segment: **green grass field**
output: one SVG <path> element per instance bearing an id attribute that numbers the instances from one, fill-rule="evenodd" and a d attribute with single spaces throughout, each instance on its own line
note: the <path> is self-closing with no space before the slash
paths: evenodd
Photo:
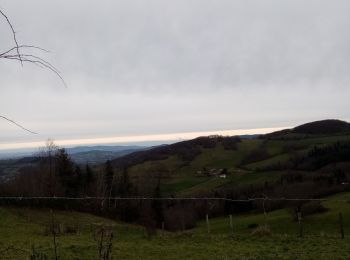
<path id="1" fill-rule="evenodd" d="M 59 252 L 61 259 L 97 259 L 97 242 L 94 238 L 95 229 L 102 225 L 110 226 L 114 229 L 115 238 L 113 242 L 113 259 L 331 259 L 350 259 L 350 204 L 346 201 L 333 201 L 337 200 L 350 200 L 350 193 L 343 193 L 330 197 L 330 201 L 322 203 L 330 210 L 324 213 L 307 216 L 303 221 L 304 231 L 304 238 L 298 238 L 298 224 L 294 221 L 288 210 L 279 210 L 268 212 L 266 216 L 260 212 L 256 212 L 233 216 L 233 231 L 230 227 L 229 217 L 210 218 L 210 233 L 208 234 L 206 222 L 200 222 L 194 229 L 182 232 L 174 233 L 159 231 L 151 237 L 146 236 L 145 229 L 139 226 L 121 223 L 87 214 L 67 211 L 54 211 L 55 222 L 67 227 L 73 227 L 78 232 L 59 235 L 57 239 Z M 51 210 L 43 209 L 9 208 L 2 207 L 0 211 L 0 259 L 29 259 L 32 246 L 51 257 L 53 256 L 53 246 L 51 233 L 47 231 L 51 221 Z M 252 235 L 255 226 L 267 224 L 271 231 L 269 236 Z M 345 239 L 340 239 L 338 215 L 341 211 L 344 218 Z"/>

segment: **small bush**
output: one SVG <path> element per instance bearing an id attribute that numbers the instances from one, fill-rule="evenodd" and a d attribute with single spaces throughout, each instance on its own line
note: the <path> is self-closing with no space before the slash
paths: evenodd
<path id="1" fill-rule="evenodd" d="M 57 235 L 68 235 L 77 234 L 78 232 L 78 227 L 69 225 L 65 226 L 64 224 L 60 223 L 55 223 L 55 224 L 53 227 L 52 225 L 48 226 L 44 229 L 44 235 L 47 236 L 52 236 L 54 232 Z"/>
<path id="2" fill-rule="evenodd" d="M 195 210 L 189 205 L 181 206 L 183 205 L 175 205 L 175 206 L 168 208 L 164 213 L 165 228 L 168 230 L 173 231 L 179 231 L 179 230 L 183 231 L 195 227 L 197 219 Z"/>
<path id="3" fill-rule="evenodd" d="M 309 215 L 321 213 L 328 211 L 328 209 L 322 205 L 320 201 L 312 201 L 302 205 L 301 209 L 302 213 L 302 215 L 306 216 Z"/>
<path id="4" fill-rule="evenodd" d="M 148 226 L 144 228 L 144 238 L 150 239 L 157 235 L 157 230 L 156 228 L 151 226 Z"/>
<path id="5" fill-rule="evenodd" d="M 66 228 L 65 226 L 61 232 L 63 232 L 65 234 L 77 234 L 78 232 L 78 228 L 75 226 L 66 226 Z"/>
<path id="6" fill-rule="evenodd" d="M 251 235 L 261 237 L 267 236 L 271 236 L 272 234 L 272 232 L 270 228 L 268 227 L 270 226 L 264 225 L 260 225 L 262 226 L 258 226 L 257 228 L 252 231 Z"/>
<path id="7" fill-rule="evenodd" d="M 250 229 L 254 229 L 258 227 L 259 225 L 255 223 L 252 223 L 248 225 L 249 230 Z"/>
<path id="8" fill-rule="evenodd" d="M 60 229 L 60 225 L 57 223 L 53 224 L 55 225 L 47 225 L 44 230 L 44 235 L 47 236 L 53 236 L 51 235 L 55 234 L 57 235 L 61 233 Z"/>
<path id="9" fill-rule="evenodd" d="M 322 205 L 323 204 L 319 201 L 313 201 L 302 204 L 300 208 L 302 217 L 315 214 L 319 214 L 328 211 L 328 209 Z M 296 221 L 298 220 L 298 209 L 296 208 L 292 209 L 290 211 L 293 217 L 293 220 Z"/>
<path id="10" fill-rule="evenodd" d="M 177 238 L 192 238 L 193 236 L 193 231 L 186 230 L 186 231 L 177 232 L 176 235 Z"/>
<path id="11" fill-rule="evenodd" d="M 41 252 L 39 252 L 33 245 L 32 250 L 32 251 L 29 258 L 31 260 L 47 260 L 49 259 L 48 256 Z"/>
<path id="12" fill-rule="evenodd" d="M 241 164 L 242 165 L 248 164 L 263 160 L 270 158 L 270 156 L 266 148 L 262 146 L 257 148 L 251 152 L 242 159 Z"/>

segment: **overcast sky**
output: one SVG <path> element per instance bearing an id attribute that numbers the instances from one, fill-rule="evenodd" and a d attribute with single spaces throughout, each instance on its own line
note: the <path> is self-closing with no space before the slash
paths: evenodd
<path id="1" fill-rule="evenodd" d="M 50 53 L 35 52 L 53 63 L 61 72 L 68 85 L 67 89 L 54 74 L 29 64 L 22 66 L 17 62 L 0 60 L 0 113 L 17 121 L 40 135 L 30 135 L 4 121 L 0 121 L 0 145 L 37 141 L 53 138 L 58 140 L 150 135 L 208 131 L 263 128 L 292 126 L 309 121 L 330 118 L 350 120 L 350 1 L 346 0 L 214 0 L 93 0 L 0 0 L 0 7 L 10 18 L 17 32 L 18 41 L 22 44 L 33 44 L 48 49 Z M 3 18 L 0 22 L 0 52 L 13 46 L 11 33 Z"/>

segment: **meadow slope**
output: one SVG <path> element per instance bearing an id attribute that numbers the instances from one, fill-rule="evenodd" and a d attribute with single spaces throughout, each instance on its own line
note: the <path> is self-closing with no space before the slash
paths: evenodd
<path id="1" fill-rule="evenodd" d="M 298 226 L 287 209 L 273 211 L 268 213 L 266 218 L 261 212 L 252 212 L 248 214 L 233 216 L 233 230 L 230 229 L 229 218 L 225 217 L 210 219 L 210 234 L 208 234 L 206 222 L 199 223 L 197 227 L 187 231 L 174 233 L 158 231 L 151 236 L 140 226 L 121 223 L 83 213 L 64 211 L 54 211 L 55 222 L 75 230 L 76 233 L 61 234 L 57 237 L 59 254 L 62 259 L 97 259 L 98 240 L 94 239 L 94 231 L 101 225 L 109 226 L 113 228 L 115 236 L 113 243 L 113 259 L 247 259 L 350 259 L 350 203 L 350 193 L 343 193 L 327 198 L 330 200 L 323 203 L 329 211 L 323 213 L 307 216 L 304 220 L 304 238 L 298 238 Z M 53 257 L 53 246 L 51 233 L 47 231 L 51 221 L 51 214 L 49 209 L 30 209 L 1 207 L 0 212 L 0 243 L 1 259 L 29 259 L 33 246 L 39 251 L 49 256 Z M 267 224 L 270 228 L 271 234 L 265 236 L 261 235 L 252 235 L 255 227 Z M 344 219 L 345 239 L 340 239 L 338 216 L 339 212 L 343 213 Z"/>

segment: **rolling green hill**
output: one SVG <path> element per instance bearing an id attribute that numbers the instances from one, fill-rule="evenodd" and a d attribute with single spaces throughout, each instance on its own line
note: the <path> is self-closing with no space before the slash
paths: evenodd
<path id="1" fill-rule="evenodd" d="M 318 148 L 332 146 L 338 144 L 346 144 L 350 142 L 350 135 L 347 131 L 349 124 L 338 120 L 326 120 L 303 125 L 290 130 L 282 131 L 251 139 L 244 139 L 236 137 L 226 137 L 218 136 L 202 137 L 195 139 L 131 154 L 114 160 L 113 164 L 116 169 L 126 167 L 132 180 L 136 181 L 141 178 L 161 176 L 163 192 L 164 194 L 191 195 L 211 190 L 230 184 L 250 184 L 276 180 L 289 169 L 305 171 L 306 170 L 315 172 L 327 165 L 322 165 L 318 168 L 313 166 L 315 162 L 308 157 L 315 147 Z M 344 157 L 334 158 L 326 164 L 332 164 L 342 161 L 350 161 L 350 157 Z M 225 176 L 219 176 L 220 171 L 225 172 Z M 298 162 L 307 157 L 302 163 Z M 342 152 L 347 153 L 347 148 Z"/>

